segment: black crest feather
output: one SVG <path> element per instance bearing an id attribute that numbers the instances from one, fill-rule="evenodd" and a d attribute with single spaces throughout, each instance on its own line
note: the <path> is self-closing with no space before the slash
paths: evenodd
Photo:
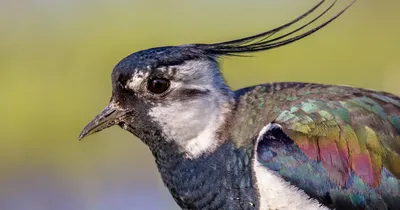
<path id="1" fill-rule="evenodd" d="M 311 24 L 318 20 L 322 17 L 329 11 L 333 8 L 337 1 L 337 0 L 333 1 L 328 8 L 323 11 L 312 20 L 297 28 L 291 31 L 279 36 L 274 38 L 274 34 L 282 31 L 292 25 L 298 22 L 308 16 L 323 5 L 326 0 L 321 0 L 320 2 L 303 14 L 292 21 L 271 30 L 255 35 L 239 39 L 219 43 L 209 44 L 197 44 L 193 45 L 195 48 L 203 50 L 204 54 L 215 55 L 234 55 L 242 53 L 253 52 L 267 50 L 275 48 L 289 44 L 306 37 L 321 29 L 333 21 L 346 11 L 356 0 L 354 0 L 347 6 L 342 10 L 326 21 L 317 26 L 299 34 L 291 37 L 290 36 L 296 33 L 301 31 Z"/>

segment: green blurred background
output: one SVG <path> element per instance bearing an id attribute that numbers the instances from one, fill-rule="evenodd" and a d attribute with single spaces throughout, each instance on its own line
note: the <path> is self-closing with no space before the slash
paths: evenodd
<path id="1" fill-rule="evenodd" d="M 7 210 L 48 210 L 67 210 L 178 209 L 161 182 L 150 152 L 138 139 L 118 128 L 112 128 L 78 143 L 77 137 L 81 130 L 107 103 L 111 94 L 110 74 L 113 67 L 120 59 L 133 52 L 150 47 L 191 43 L 223 41 L 253 34 L 275 27 L 294 18 L 315 4 L 317 0 L 228 0 L 173 0 L 169 1 L 123 0 L 106 1 L 102 0 L 18 0 L 1 0 L 0 5 L 0 113 L 0 210 Z M 400 94 L 400 35 L 399 18 L 400 0 L 360 0 L 336 21 L 316 34 L 294 44 L 245 58 L 227 58 L 222 60 L 223 72 L 230 86 L 235 89 L 255 84 L 276 81 L 303 81 L 347 85 L 375 89 Z M 339 0 L 337 7 L 331 15 L 345 6 L 350 0 Z"/>

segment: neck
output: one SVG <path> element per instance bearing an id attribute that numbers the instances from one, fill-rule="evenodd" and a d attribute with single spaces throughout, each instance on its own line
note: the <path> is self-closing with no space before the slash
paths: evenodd
<path id="1" fill-rule="evenodd" d="M 243 148 L 237 150 L 231 142 L 226 142 L 219 147 L 211 154 L 205 154 L 195 159 L 190 159 L 181 154 L 175 153 L 166 154 L 166 152 L 154 154 L 156 158 L 156 162 L 165 185 L 170 191 L 177 203 L 184 209 L 255 209 L 258 205 L 256 198 L 256 190 L 253 188 L 255 179 L 251 172 L 251 164 L 252 150 L 247 150 Z M 162 151 L 166 151 L 164 147 Z"/>

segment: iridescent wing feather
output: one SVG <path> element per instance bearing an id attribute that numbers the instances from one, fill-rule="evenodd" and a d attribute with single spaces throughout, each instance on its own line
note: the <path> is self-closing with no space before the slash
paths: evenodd
<path id="1" fill-rule="evenodd" d="M 268 168 L 275 171 L 285 179 L 303 190 L 311 196 L 332 207 L 359 208 L 367 208 L 371 206 L 384 209 L 400 204 L 400 98 L 391 94 L 349 87 L 299 83 L 275 83 L 237 91 L 239 103 L 238 108 L 237 126 L 235 133 L 238 146 L 243 146 L 254 140 L 262 127 L 270 123 L 274 123 L 281 126 L 267 132 L 258 144 L 258 159 Z M 239 126 L 246 124 L 250 126 Z"/>

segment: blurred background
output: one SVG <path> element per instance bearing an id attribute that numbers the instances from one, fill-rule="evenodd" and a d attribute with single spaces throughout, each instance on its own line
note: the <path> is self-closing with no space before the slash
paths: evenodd
<path id="1" fill-rule="evenodd" d="M 254 34 L 280 25 L 298 16 L 315 4 L 318 0 L 218 0 L 172 0 L 168 1 L 124 0 L 107 1 L 103 0 L 1 0 L 0 5 L 0 164 L 0 210 L 110 210 L 135 209 L 179 209 L 163 186 L 152 156 L 144 144 L 130 134 L 116 127 L 89 137 L 82 142 L 78 142 L 77 137 L 81 130 L 108 102 L 111 92 L 110 74 L 114 65 L 121 59 L 131 53 L 142 49 L 165 45 L 224 41 Z M 223 72 L 230 86 L 234 89 L 256 84 L 277 81 L 297 81 L 342 84 L 391 92 L 400 95 L 400 30 L 398 26 L 400 1 L 392 0 L 360 0 L 335 22 L 312 36 L 287 46 L 245 58 L 232 57 L 221 60 Z M 343 8 L 351 0 L 340 0 L 331 15 Z"/>

